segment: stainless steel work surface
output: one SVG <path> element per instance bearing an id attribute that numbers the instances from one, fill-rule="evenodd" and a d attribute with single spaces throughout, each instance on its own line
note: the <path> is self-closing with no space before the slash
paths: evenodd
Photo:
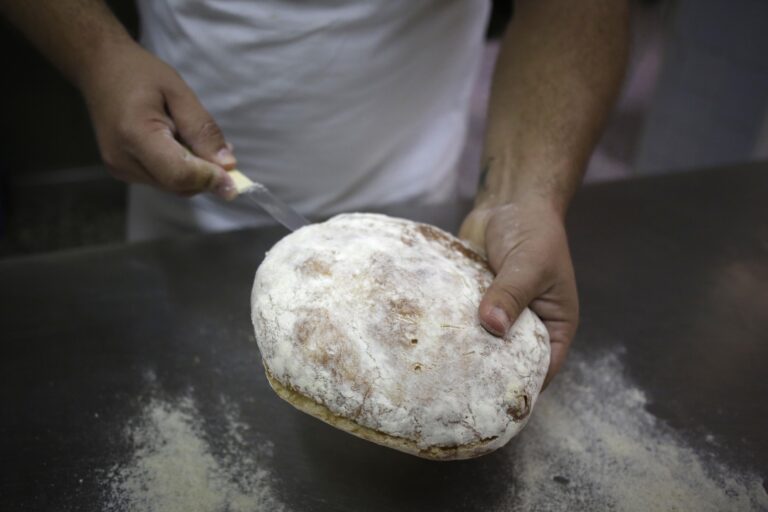
<path id="1" fill-rule="evenodd" d="M 276 397 L 265 381 L 248 315 L 252 277 L 266 250 L 286 233 L 281 229 L 254 230 L 61 253 L 0 262 L 0 510 L 274 510 L 305 511 L 702 510 L 767 510 L 768 502 L 768 165 L 751 165 L 590 186 L 579 192 L 569 216 L 569 232 L 582 300 L 582 323 L 565 370 L 542 396 L 526 429 L 505 448 L 477 460 L 443 463 L 425 461 L 362 441 L 302 414 Z"/>

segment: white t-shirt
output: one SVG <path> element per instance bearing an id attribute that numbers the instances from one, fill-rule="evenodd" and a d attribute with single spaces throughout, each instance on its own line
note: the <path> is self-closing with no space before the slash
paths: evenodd
<path id="1" fill-rule="evenodd" d="M 143 45 L 179 71 L 234 145 L 239 169 L 311 218 L 407 201 L 440 202 L 455 193 L 458 159 L 464 144 L 470 95 L 482 54 L 483 36 L 489 9 L 487 0 L 208 0 L 139 0 Z M 138 239 L 199 230 L 224 230 L 272 222 L 266 214 L 243 200 L 228 203 L 205 193 L 188 200 L 143 186 L 133 186 L 130 194 L 129 238 Z"/>

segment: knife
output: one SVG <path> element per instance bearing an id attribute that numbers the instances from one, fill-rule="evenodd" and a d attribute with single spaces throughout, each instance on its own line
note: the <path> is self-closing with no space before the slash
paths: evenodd
<path id="1" fill-rule="evenodd" d="M 253 181 L 237 170 L 227 171 L 234 183 L 237 193 L 237 197 L 243 196 L 259 205 L 264 210 L 276 220 L 290 230 L 294 231 L 304 226 L 309 224 L 309 221 L 284 202 L 275 196 L 263 185 Z"/>

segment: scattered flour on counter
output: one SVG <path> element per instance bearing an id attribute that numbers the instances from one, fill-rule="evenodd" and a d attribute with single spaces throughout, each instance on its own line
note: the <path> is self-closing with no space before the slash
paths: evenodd
<path id="1" fill-rule="evenodd" d="M 192 398 L 186 397 L 174 403 L 154 398 L 146 405 L 138 421 L 126 430 L 134 448 L 134 454 L 129 463 L 112 468 L 110 479 L 110 488 L 106 510 L 112 511 L 161 512 L 235 512 L 284 511 L 283 507 L 273 494 L 269 472 L 264 469 L 261 459 L 270 455 L 271 446 L 266 442 L 254 452 L 254 447 L 246 443 L 243 435 L 248 427 L 237 419 L 236 411 L 230 406 L 226 407 L 225 421 L 226 429 L 221 449 L 214 451 L 204 435 L 202 418 Z"/>
<path id="2" fill-rule="evenodd" d="M 565 370 L 541 397 L 529 423 L 517 440 L 512 471 L 513 494 L 502 510 L 548 511 L 605 510 L 630 512 L 656 510 L 679 511 L 768 511 L 768 497 L 759 476 L 730 468 L 714 459 L 711 454 L 700 454 L 687 445 L 677 433 L 646 411 L 646 396 L 624 377 L 622 364 L 617 354 L 610 354 L 593 361 L 571 357 Z"/>

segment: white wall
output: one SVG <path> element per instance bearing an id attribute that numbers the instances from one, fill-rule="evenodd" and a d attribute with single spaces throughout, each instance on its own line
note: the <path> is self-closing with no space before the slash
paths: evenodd
<path id="1" fill-rule="evenodd" d="M 760 155 L 765 159 L 768 152 L 768 26 L 768 0 L 677 0 L 669 26 L 664 61 L 652 104 L 647 116 L 635 158 L 634 169 L 639 173 L 656 173 L 748 161 Z"/>

